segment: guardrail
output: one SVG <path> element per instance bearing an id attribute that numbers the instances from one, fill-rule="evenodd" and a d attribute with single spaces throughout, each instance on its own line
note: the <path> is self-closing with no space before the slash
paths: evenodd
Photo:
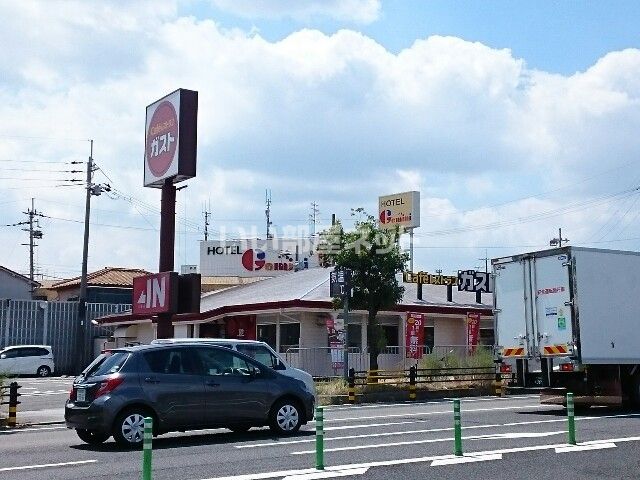
<path id="1" fill-rule="evenodd" d="M 381 386 L 399 386 L 407 389 L 409 400 L 416 400 L 418 387 L 419 384 L 461 384 L 466 387 L 476 384 L 492 384 L 496 395 L 502 395 L 502 385 L 507 376 L 496 371 L 495 367 L 470 367 L 426 369 L 413 366 L 406 370 L 375 370 L 357 371 L 353 368 L 349 369 L 348 384 L 348 403 L 356 403 L 356 387 L 365 387 L 374 385 Z"/>
<path id="2" fill-rule="evenodd" d="M 421 366 L 424 362 L 441 363 L 443 367 L 455 367 L 472 357 L 483 355 L 493 356 L 493 346 L 478 345 L 472 348 L 465 345 L 438 345 L 434 346 L 420 345 L 415 347 L 417 352 L 422 354 L 420 359 L 411 358 L 413 355 L 407 355 L 407 346 L 386 346 L 380 353 L 378 357 L 379 368 L 385 370 L 406 370 L 412 366 Z M 344 350 L 340 348 L 322 347 L 290 347 L 285 350 L 284 359 L 291 366 L 306 371 L 315 377 L 328 378 L 342 376 L 343 368 Z M 348 347 L 348 366 L 358 371 L 370 369 L 369 354 L 367 347 Z"/>

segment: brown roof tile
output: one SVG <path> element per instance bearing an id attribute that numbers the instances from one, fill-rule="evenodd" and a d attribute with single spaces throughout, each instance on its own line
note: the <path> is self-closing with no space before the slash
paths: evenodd
<path id="1" fill-rule="evenodd" d="M 145 270 L 115 267 L 105 267 L 104 269 L 91 273 L 87 275 L 87 284 L 93 286 L 132 286 L 133 282 L 133 278 L 152 273 Z M 73 287 L 80 285 L 80 276 L 75 278 L 64 280 L 53 284 L 50 288 L 55 290 Z"/>

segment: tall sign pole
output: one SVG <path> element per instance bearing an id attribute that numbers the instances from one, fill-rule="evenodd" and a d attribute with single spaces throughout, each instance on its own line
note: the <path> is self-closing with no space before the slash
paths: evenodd
<path id="1" fill-rule="evenodd" d="M 197 124 L 198 92 L 178 89 L 147 107 L 146 112 L 144 183 L 145 187 L 161 188 L 161 212 L 159 258 L 159 273 L 174 272 L 176 194 L 175 184 L 196 176 Z M 170 309 L 157 314 L 156 338 L 169 338 L 173 336 L 172 316 L 174 312 Z"/>

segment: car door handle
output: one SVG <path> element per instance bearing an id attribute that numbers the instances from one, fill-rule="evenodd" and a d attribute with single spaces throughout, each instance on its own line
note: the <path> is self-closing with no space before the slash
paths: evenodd
<path id="1" fill-rule="evenodd" d="M 209 386 L 216 387 L 220 386 L 220 384 L 212 380 L 207 380 L 209 381 L 205 381 L 205 385 Z"/>
<path id="2" fill-rule="evenodd" d="M 151 383 L 155 384 L 160 383 L 160 381 L 152 377 L 147 377 L 143 380 L 147 383 Z"/>

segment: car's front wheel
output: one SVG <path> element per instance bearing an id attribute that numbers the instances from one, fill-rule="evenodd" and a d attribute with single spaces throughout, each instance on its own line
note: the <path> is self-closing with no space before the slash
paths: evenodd
<path id="1" fill-rule="evenodd" d="M 298 431 L 302 423 L 302 410 L 297 402 L 289 399 L 285 399 L 277 402 L 270 411 L 269 426 L 271 430 L 281 435 L 289 435 Z"/>
<path id="2" fill-rule="evenodd" d="M 119 445 L 130 448 L 138 447 L 142 445 L 144 434 L 144 418 L 149 414 L 141 409 L 132 409 L 119 414 L 114 423 L 113 432 L 114 439 Z"/>
<path id="3" fill-rule="evenodd" d="M 103 443 L 111 436 L 107 433 L 99 433 L 94 431 L 83 429 L 76 429 L 76 432 L 79 438 L 84 442 L 91 445 L 98 445 Z"/>

